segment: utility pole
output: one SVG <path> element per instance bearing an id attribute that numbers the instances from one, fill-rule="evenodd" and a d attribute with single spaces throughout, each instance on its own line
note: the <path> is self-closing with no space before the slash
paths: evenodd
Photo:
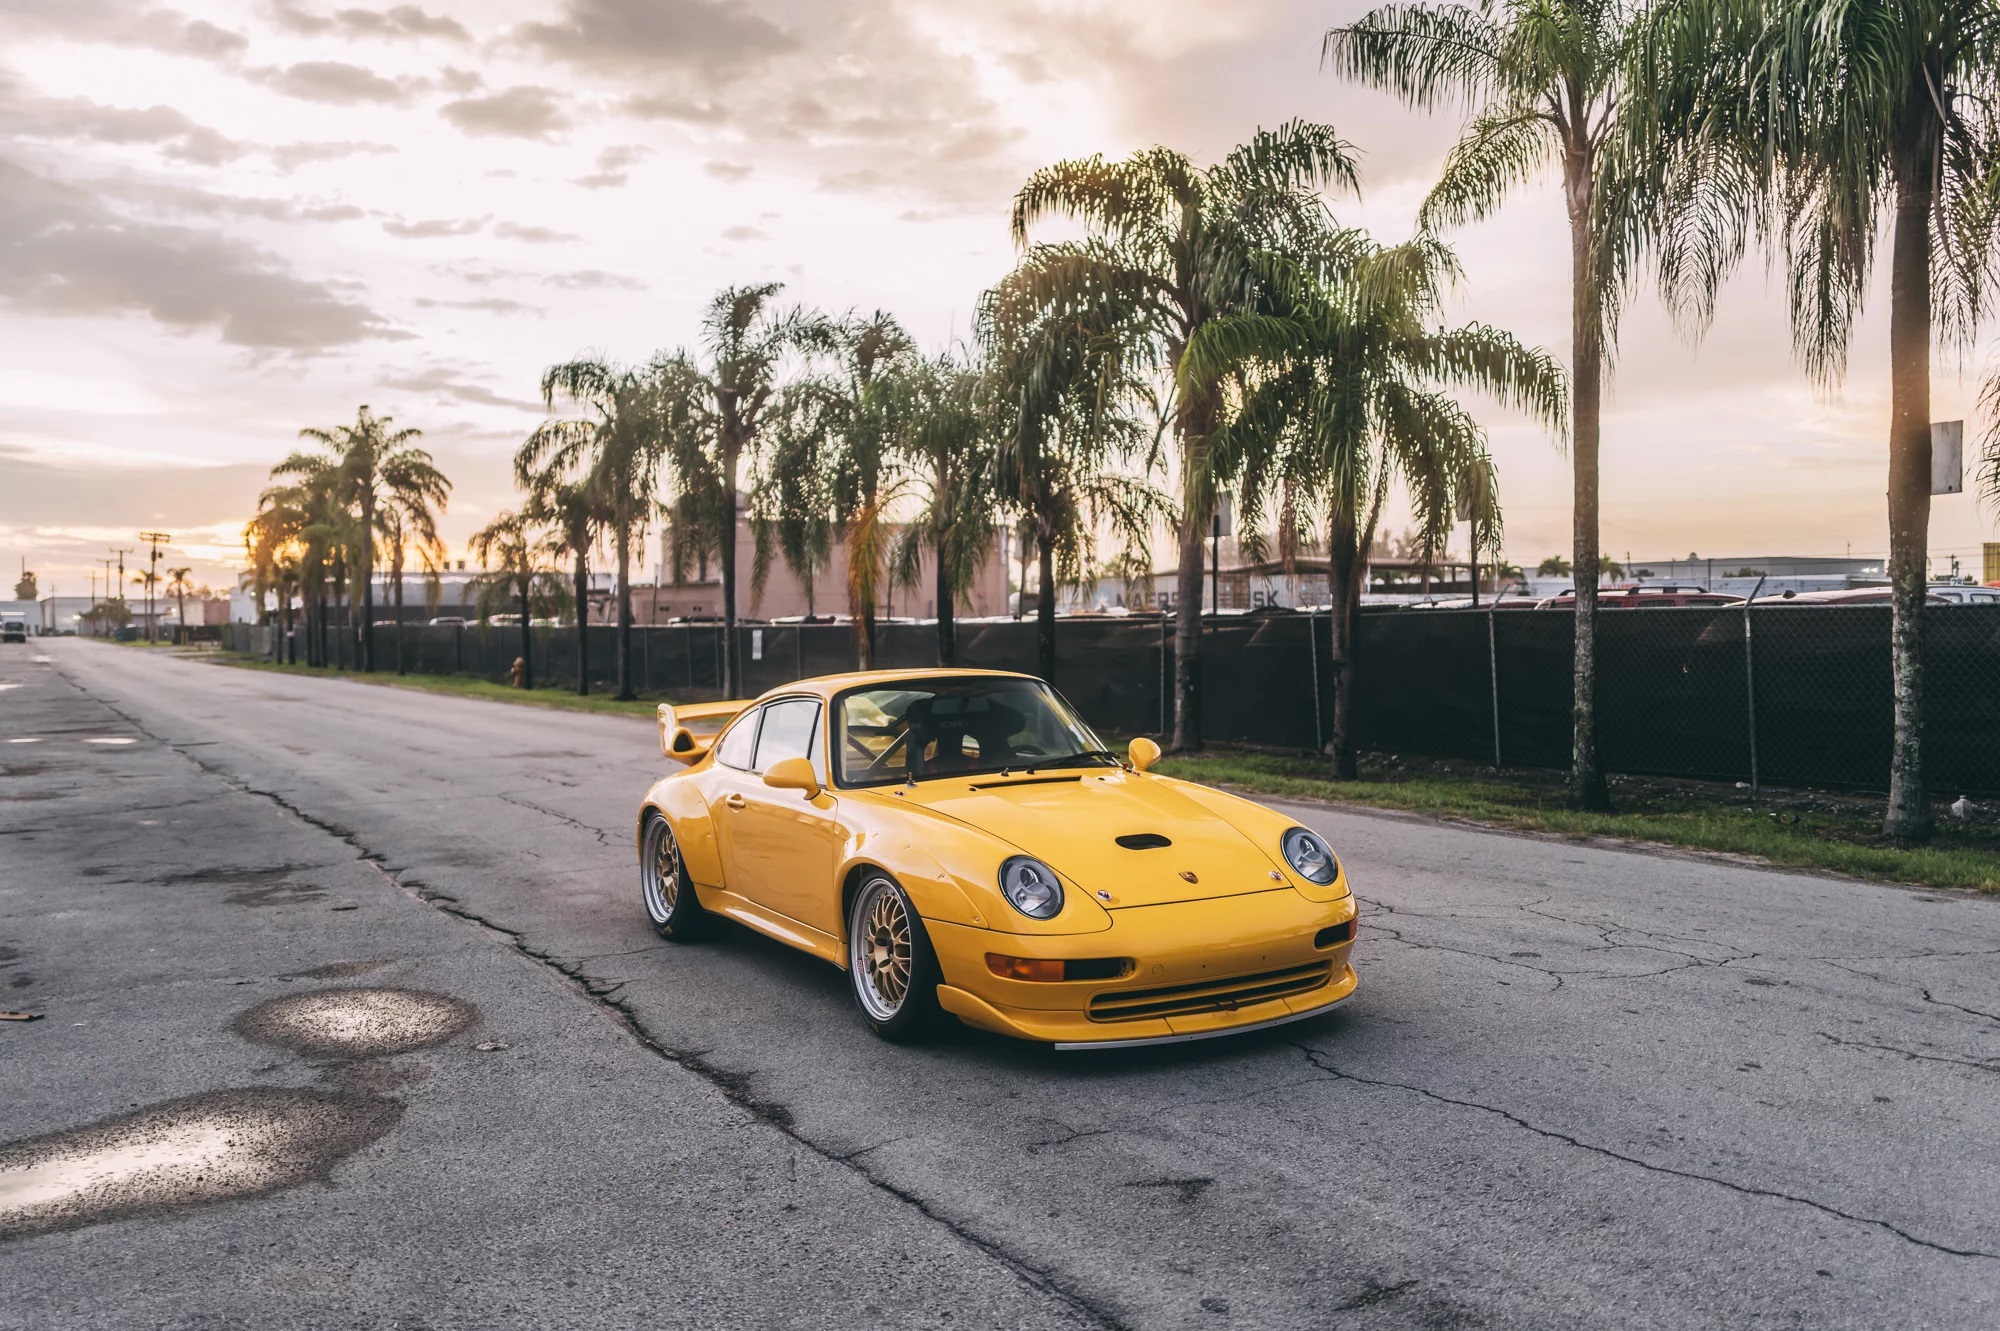
<path id="1" fill-rule="evenodd" d="M 160 545 L 172 543 L 172 536 L 162 532 L 147 531 L 139 533 L 139 539 L 148 541 L 150 548 L 150 563 L 147 582 L 147 606 L 149 641 L 158 645 L 157 622 L 153 612 L 155 586 L 157 582 L 157 567 L 160 557 Z"/>
<path id="2" fill-rule="evenodd" d="M 116 557 L 117 567 L 117 582 L 109 585 L 109 570 L 110 560 L 107 560 L 107 602 L 113 599 L 111 591 L 113 585 L 116 589 L 116 598 L 122 606 L 124 599 L 123 589 L 125 584 L 125 576 L 124 555 L 135 552 L 130 548 L 112 548 L 112 554 Z"/>

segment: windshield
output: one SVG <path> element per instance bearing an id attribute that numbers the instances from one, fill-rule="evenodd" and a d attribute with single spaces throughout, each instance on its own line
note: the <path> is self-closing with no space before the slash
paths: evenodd
<path id="1" fill-rule="evenodd" d="M 859 690 L 842 696 L 838 707 L 840 783 L 845 786 L 865 786 L 941 777 L 1088 765 L 1116 765 L 1118 761 L 1055 693 L 1040 681 L 1004 677 L 927 680 Z"/>

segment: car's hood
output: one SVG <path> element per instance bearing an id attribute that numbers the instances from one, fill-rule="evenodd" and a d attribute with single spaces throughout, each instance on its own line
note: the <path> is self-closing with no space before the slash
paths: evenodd
<path id="1" fill-rule="evenodd" d="M 1064 772 L 935 780 L 904 789 L 907 800 L 996 837 L 1045 862 L 1110 909 L 1196 900 L 1274 890 L 1289 880 L 1273 878 L 1275 849 L 1259 847 L 1224 818 L 1181 793 L 1168 781 L 1120 771 L 1084 769 Z M 1134 849 L 1117 840 L 1148 835 L 1167 838 L 1169 845 Z"/>

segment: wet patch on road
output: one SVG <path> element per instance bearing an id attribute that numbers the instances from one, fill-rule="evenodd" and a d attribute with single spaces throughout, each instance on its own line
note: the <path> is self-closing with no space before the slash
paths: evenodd
<path id="1" fill-rule="evenodd" d="M 477 1018 L 477 1010 L 461 1000 L 426 991 L 386 987 L 333 989 L 269 1000 L 244 1011 L 232 1028 L 247 1039 L 321 1057 L 360 1058 L 401 1053 L 438 1044 L 465 1029 Z"/>
<path id="2" fill-rule="evenodd" d="M 370 1096 L 298 1089 L 254 1088 L 205 1093 L 170 1101 L 88 1125 L 0 1146 L 0 1240 L 270 1192 L 327 1176 L 335 1162 L 383 1137 L 403 1112 L 396 1102 Z"/>

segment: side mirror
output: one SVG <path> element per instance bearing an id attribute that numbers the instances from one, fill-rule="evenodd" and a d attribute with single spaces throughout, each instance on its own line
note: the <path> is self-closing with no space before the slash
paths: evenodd
<path id="1" fill-rule="evenodd" d="M 801 791 L 808 800 L 819 794 L 822 788 L 810 761 L 802 756 L 779 760 L 763 776 L 764 783 L 772 788 Z"/>
<path id="2" fill-rule="evenodd" d="M 1145 737 L 1135 737 L 1128 746 L 1128 760 L 1135 771 L 1144 772 L 1150 769 L 1163 754 L 1157 742 Z"/>

